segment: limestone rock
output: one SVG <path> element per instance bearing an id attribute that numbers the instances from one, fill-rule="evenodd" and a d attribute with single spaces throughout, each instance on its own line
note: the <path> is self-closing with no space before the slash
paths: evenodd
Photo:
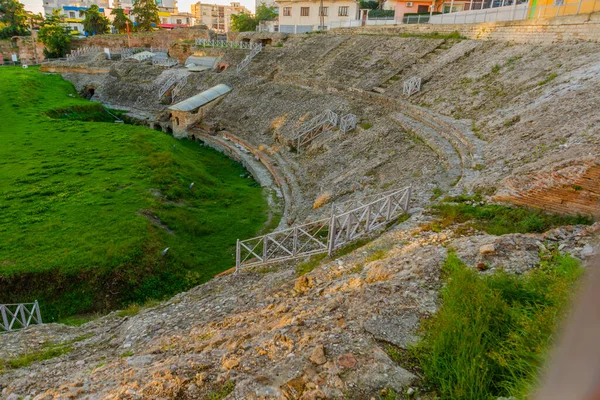
<path id="1" fill-rule="evenodd" d="M 344 354 L 338 357 L 338 364 L 343 367 L 348 368 L 353 368 L 357 365 L 357 361 L 353 354 L 349 353 L 348 354 Z"/>
<path id="2" fill-rule="evenodd" d="M 315 347 L 310 357 L 309 358 L 310 361 L 317 365 L 321 365 L 325 363 L 327 361 L 323 345 L 317 345 L 319 346 Z"/>
<path id="3" fill-rule="evenodd" d="M 496 249 L 494 244 L 485 244 L 480 247 L 479 251 L 481 255 L 491 255 L 496 253 Z"/>

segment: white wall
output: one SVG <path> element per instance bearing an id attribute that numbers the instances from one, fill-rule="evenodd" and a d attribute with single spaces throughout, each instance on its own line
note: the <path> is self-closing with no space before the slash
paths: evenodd
<path id="1" fill-rule="evenodd" d="M 522 20 L 527 19 L 528 4 L 524 3 L 516 6 L 517 7 L 509 6 L 490 8 L 479 10 L 463 11 L 452 13 L 435 15 L 431 16 L 429 23 L 434 24 L 472 23 L 483 22 L 509 21 L 512 20 Z"/>

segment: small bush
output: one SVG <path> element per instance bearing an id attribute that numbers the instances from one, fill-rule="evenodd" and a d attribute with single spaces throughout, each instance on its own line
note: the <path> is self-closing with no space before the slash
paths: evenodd
<path id="1" fill-rule="evenodd" d="M 476 229 L 495 235 L 500 235 L 512 233 L 522 233 L 543 232 L 558 226 L 584 224 L 588 225 L 593 223 L 592 218 L 581 216 L 568 216 L 546 213 L 541 210 L 536 210 L 518 207 L 512 207 L 496 204 L 475 205 L 464 202 L 469 198 L 457 197 L 444 200 L 458 201 L 458 204 L 443 203 L 432 207 L 432 212 L 442 218 L 437 224 L 444 228 L 456 223 L 470 222 Z"/>
<path id="2" fill-rule="evenodd" d="M 576 283 L 582 271 L 577 259 L 555 252 L 537 268 L 522 277 L 501 272 L 493 275 L 480 275 L 473 269 L 466 267 L 454 253 L 450 252 L 444 268 L 446 286 L 441 293 L 442 306 L 436 315 L 422 325 L 422 341 L 411 350 L 420 363 L 427 381 L 434 386 L 442 399 L 494 399 L 500 396 L 526 397 L 535 381 L 558 324 L 563 316 Z"/>

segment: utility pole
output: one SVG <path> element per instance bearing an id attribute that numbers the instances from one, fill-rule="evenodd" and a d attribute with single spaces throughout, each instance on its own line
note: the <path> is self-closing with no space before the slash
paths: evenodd
<path id="1" fill-rule="evenodd" d="M 323 0 L 320 0 L 320 6 L 319 10 L 320 16 L 320 26 L 318 30 L 324 30 L 324 15 Z"/>

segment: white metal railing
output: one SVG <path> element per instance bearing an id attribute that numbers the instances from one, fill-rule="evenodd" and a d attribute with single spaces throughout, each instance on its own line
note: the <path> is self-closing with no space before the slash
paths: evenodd
<path id="1" fill-rule="evenodd" d="M 236 73 L 239 73 L 248 66 L 254 57 L 259 54 L 262 50 L 262 43 L 258 43 L 256 46 L 251 49 L 250 54 L 245 57 L 236 67 Z"/>
<path id="2" fill-rule="evenodd" d="M 42 320 L 38 302 L 37 300 L 33 303 L 9 304 L 0 304 L 0 333 L 10 332 L 12 331 L 24 329 L 33 324 L 42 324 Z"/>
<path id="3" fill-rule="evenodd" d="M 348 114 L 340 118 L 340 130 L 345 133 L 346 133 L 356 128 L 357 120 L 357 119 L 356 115 L 352 114 Z"/>
<path id="4" fill-rule="evenodd" d="M 467 23 L 490 22 L 503 21 L 522 20 L 527 19 L 528 11 L 528 6 L 525 2 L 524 4 L 505 6 L 499 6 L 488 8 L 472 8 L 466 11 L 459 11 L 450 13 L 433 15 L 429 20 L 429 24 L 460 24 Z M 469 7 L 477 7 L 476 3 Z M 482 7 L 486 4 L 478 3 Z"/>
<path id="5" fill-rule="evenodd" d="M 305 124 L 298 135 L 293 139 L 296 145 L 296 149 L 300 151 L 302 147 L 309 143 L 323 132 L 330 130 L 336 126 L 338 121 L 338 117 L 337 114 L 330 110 L 326 110 L 325 112 L 312 118 L 309 122 Z"/>
<path id="6" fill-rule="evenodd" d="M 412 188 L 408 187 L 380 196 L 373 201 L 350 210 L 337 214 L 333 213 L 330 218 L 297 226 L 246 240 L 238 240 L 236 247 L 236 272 L 243 267 L 269 264 L 325 253 L 331 254 L 340 247 L 387 224 L 402 214 L 408 212 Z"/>
<path id="7" fill-rule="evenodd" d="M 408 79 L 403 83 L 403 94 L 410 96 L 420 91 L 422 78 L 420 77 L 412 77 Z"/>
<path id="8" fill-rule="evenodd" d="M 238 42 L 229 41 L 223 40 L 216 40 L 197 38 L 195 41 L 196 46 L 203 47 L 228 48 L 246 49 L 250 50 L 263 43 Z"/>
<path id="9" fill-rule="evenodd" d="M 66 57 L 67 60 L 70 61 L 79 56 L 93 52 L 104 52 L 104 49 L 100 47 L 90 46 L 88 47 L 82 47 L 75 50 L 72 50 Z"/>
<path id="10" fill-rule="evenodd" d="M 164 96 L 166 92 L 174 86 L 172 94 L 172 100 L 176 95 L 175 91 L 179 92 L 187 83 L 187 75 L 183 76 L 179 75 L 172 75 L 159 87 L 158 91 L 158 95 L 159 101 Z"/>
<path id="11" fill-rule="evenodd" d="M 181 77 L 177 83 L 177 85 L 173 88 L 171 98 L 171 103 L 175 103 L 175 98 L 179 95 L 181 91 L 187 84 L 188 76 L 186 75 L 182 77 Z"/>

